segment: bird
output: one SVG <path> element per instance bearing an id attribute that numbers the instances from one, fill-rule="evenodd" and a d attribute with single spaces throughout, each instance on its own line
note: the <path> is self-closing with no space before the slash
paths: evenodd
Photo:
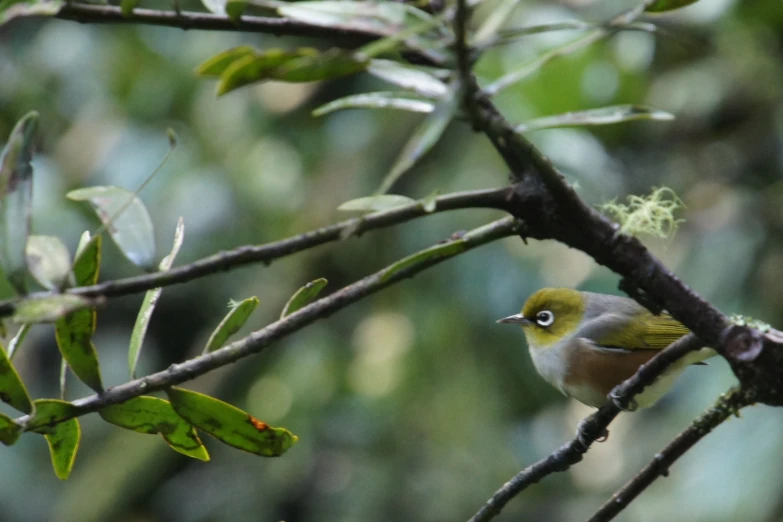
<path id="1" fill-rule="evenodd" d="M 598 408 L 605 404 L 612 389 L 633 375 L 639 367 L 673 342 L 689 333 L 689 329 L 665 312 L 655 315 L 632 299 L 619 296 L 582 291 L 568 288 L 544 288 L 531 295 L 524 304 L 521 313 L 498 319 L 498 323 L 519 324 L 524 332 L 534 366 L 543 378 L 564 394 L 586 405 Z M 698 363 L 714 355 L 714 350 L 705 347 L 689 353 L 675 363 L 630 403 L 635 407 L 645 408 L 651 406 L 672 387 L 677 378 L 687 366 Z"/>

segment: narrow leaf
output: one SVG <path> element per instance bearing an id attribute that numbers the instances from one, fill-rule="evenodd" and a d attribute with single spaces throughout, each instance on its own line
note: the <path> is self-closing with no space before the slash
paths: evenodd
<path id="1" fill-rule="evenodd" d="M 7 356 L 4 348 L 0 344 L 0 399 L 14 408 L 28 414 L 33 411 L 32 403 L 29 394 L 15 369 Z"/>
<path id="2" fill-rule="evenodd" d="M 369 62 L 353 53 L 339 49 L 332 49 L 315 56 L 304 56 L 291 60 L 273 71 L 272 78 L 278 80 L 288 82 L 308 82 L 326 80 L 355 74 L 366 69 Z"/>
<path id="3" fill-rule="evenodd" d="M 308 304 L 314 300 L 328 283 L 327 279 L 323 278 L 320 278 L 308 283 L 295 292 L 285 305 L 280 317 L 281 319 L 295 312 Z"/>
<path id="4" fill-rule="evenodd" d="M 255 51 L 238 57 L 228 64 L 220 75 L 220 81 L 217 88 L 217 92 L 219 96 L 250 84 L 274 78 L 273 71 L 284 64 L 297 58 L 309 56 L 319 56 L 320 52 L 313 48 L 300 48 L 293 51 L 288 51 L 281 49 L 273 49 L 262 52 Z M 211 66 L 211 69 L 217 70 L 218 66 Z M 237 55 L 243 54 L 238 52 Z"/>
<path id="5" fill-rule="evenodd" d="M 194 428 L 175 412 L 168 401 L 150 396 L 140 396 L 117 405 L 110 406 L 99 411 L 102 418 L 107 422 L 136 432 L 148 434 L 160 434 L 172 449 L 187 456 L 204 461 L 209 461 L 209 455 Z"/>
<path id="6" fill-rule="evenodd" d="M 501 27 L 510 20 L 513 12 L 521 0 L 501 0 L 490 13 L 475 33 L 473 40 L 475 44 L 482 45 L 494 37 Z"/>
<path id="7" fill-rule="evenodd" d="M 55 336 L 58 347 L 64 360 L 78 378 L 94 390 L 98 392 L 104 391 L 99 368 L 98 354 L 92 341 L 92 335 L 95 329 L 97 321 L 97 313 L 94 307 L 74 311 L 58 320 L 55 325 Z M 101 236 L 96 236 L 90 239 L 88 233 L 82 236 L 77 253 L 77 258 L 73 266 L 74 282 L 80 286 L 94 285 L 98 280 L 101 256 Z M 61 371 L 61 391 L 64 395 L 65 370 Z"/>
<path id="8" fill-rule="evenodd" d="M 55 290 L 63 287 L 71 271 L 71 264 L 70 255 L 66 247 L 60 239 L 54 236 L 30 235 L 26 247 L 26 262 L 31 275 L 45 288 L 49 290 Z"/>
<path id="9" fill-rule="evenodd" d="M 134 193 L 122 188 L 111 186 L 96 186 L 72 191 L 67 194 L 67 198 L 78 201 L 89 201 L 103 224 L 107 229 L 110 235 L 127 259 L 138 266 L 148 270 L 153 267 L 155 256 L 155 244 L 152 220 L 145 206 Z"/>
<path id="10" fill-rule="evenodd" d="M 435 108 L 435 104 L 424 97 L 413 97 L 412 93 L 402 92 L 388 92 L 376 92 L 360 94 L 343 97 L 323 105 L 313 111 L 312 115 L 318 117 L 338 110 L 349 109 L 391 109 L 422 113 L 431 113 Z"/>
<path id="11" fill-rule="evenodd" d="M 389 60 L 373 59 L 370 63 L 366 70 L 372 75 L 406 89 L 414 91 L 426 97 L 435 98 L 443 98 L 449 93 L 449 89 L 447 85 L 431 74 L 418 68 Z"/>
<path id="12" fill-rule="evenodd" d="M 133 11 L 137 6 L 140 0 L 121 0 L 120 5 L 121 12 L 123 17 L 128 18 L 133 17 Z"/>
<path id="13" fill-rule="evenodd" d="M 231 20 L 236 21 L 240 20 L 242 15 L 246 9 L 248 5 L 248 0 L 229 0 L 226 2 L 225 9 L 226 13 Z"/>
<path id="14" fill-rule="evenodd" d="M 66 480 L 69 476 L 73 467 L 81 438 L 81 429 L 78 421 L 75 417 L 69 420 L 41 430 L 44 431 L 44 436 L 48 444 L 52 463 L 56 476 L 62 480 Z"/>
<path id="15" fill-rule="evenodd" d="M 0 27 L 16 17 L 30 17 L 53 16 L 57 14 L 65 3 L 61 0 L 36 1 L 34 0 L 29 1 L 23 0 L 7 0 L 0 3 Z"/>
<path id="16" fill-rule="evenodd" d="M 570 54 L 586 47 L 606 37 L 610 33 L 604 29 L 600 29 L 590 32 L 582 37 L 550 50 L 540 55 L 525 63 L 517 69 L 506 74 L 491 84 L 484 88 L 484 92 L 489 96 L 493 96 L 502 90 L 530 76 L 539 70 L 544 66 L 556 58 Z"/>
<path id="17" fill-rule="evenodd" d="M 22 431 L 22 427 L 14 422 L 13 419 L 3 414 L 0 414 L 0 443 L 6 446 L 13 445 L 18 439 Z"/>
<path id="18" fill-rule="evenodd" d="M 9 343 L 8 350 L 8 359 L 12 360 L 18 349 L 19 349 L 27 334 L 31 328 L 31 324 L 23 324 L 14 336 Z"/>
<path id="19" fill-rule="evenodd" d="M 645 8 L 645 12 L 663 12 L 682 8 L 695 3 L 699 0 L 656 0 Z"/>
<path id="20" fill-rule="evenodd" d="M 91 306 L 91 301 L 80 296 L 69 294 L 59 294 L 38 298 L 25 299 L 16 305 L 15 312 L 12 318 L 15 323 L 39 323 L 54 322 L 71 312 Z"/>
<path id="21" fill-rule="evenodd" d="M 285 429 L 272 427 L 231 405 L 206 395 L 172 386 L 167 392 L 174 410 L 189 423 L 228 445 L 257 455 L 270 457 L 279 456 L 289 449 L 299 438 Z"/>
<path id="22" fill-rule="evenodd" d="M 219 324 L 210 337 L 202 353 L 208 353 L 218 349 L 223 346 L 229 337 L 237 332 L 245 323 L 259 303 L 258 297 L 252 297 L 242 301 L 234 306 Z"/>
<path id="23" fill-rule="evenodd" d="M 515 128 L 516 132 L 524 132 L 543 129 L 576 126 L 588 126 L 605 125 L 637 120 L 672 121 L 675 115 L 664 111 L 645 106 L 631 105 L 617 105 L 603 108 L 566 113 L 553 116 L 538 118 L 519 125 Z"/>
<path id="24" fill-rule="evenodd" d="M 22 294 L 26 293 L 25 278 L 26 274 L 25 249 L 30 231 L 30 219 L 32 195 L 32 178 L 33 170 L 31 164 L 34 143 L 38 122 L 38 113 L 33 111 L 24 116 L 16 125 L 10 134 L 8 142 L 0 158 L 0 267 L 8 280 L 17 291 Z"/>
<path id="25" fill-rule="evenodd" d="M 447 100 L 441 103 L 434 112 L 428 115 L 407 141 L 395 162 L 391 170 L 384 179 L 377 193 L 382 194 L 389 190 L 398 179 L 406 172 L 437 143 L 448 125 L 455 116 L 457 109 L 456 96 L 452 96 Z"/>
<path id="26" fill-rule="evenodd" d="M 406 19 L 406 10 L 403 4 L 392 2 L 383 2 L 318 0 L 320 1 L 303 1 L 281 5 L 277 10 L 281 16 L 321 27 L 338 27 L 377 32 L 384 29 L 391 31 L 399 29 Z"/>
<path id="27" fill-rule="evenodd" d="M 78 409 L 70 403 L 65 401 L 53 399 L 40 399 L 33 402 L 34 412 L 32 417 L 27 423 L 26 428 L 31 431 L 43 430 L 67 419 L 76 417 Z"/>
<path id="28" fill-rule="evenodd" d="M 147 331 L 152 314 L 163 289 L 161 288 L 157 288 L 147 291 L 144 298 L 131 334 L 128 357 L 130 375 L 131 379 L 135 378 L 136 368 L 140 357 L 142 345 Z M 184 236 L 184 222 L 180 216 L 175 232 L 175 236 L 171 252 L 161 262 L 159 266 L 160 271 L 166 271 L 170 269 L 182 244 Z"/>
<path id="29" fill-rule="evenodd" d="M 389 194 L 383 194 L 381 195 L 364 197 L 351 200 L 341 204 L 337 209 L 341 211 L 360 212 L 368 212 L 386 210 L 397 207 L 411 205 L 417 201 L 405 196 Z"/>
<path id="30" fill-rule="evenodd" d="M 466 242 L 458 240 L 434 246 L 425 250 L 413 254 L 395 263 L 386 269 L 381 276 L 381 281 L 386 281 L 395 274 L 411 266 L 419 264 L 426 261 L 439 259 L 453 256 L 465 250 L 466 246 Z"/>
<path id="31" fill-rule="evenodd" d="M 256 53 L 255 49 L 251 46 L 242 46 L 233 48 L 214 56 L 197 67 L 196 72 L 199 76 L 219 78 L 231 64 L 240 59 L 252 56 Z"/>

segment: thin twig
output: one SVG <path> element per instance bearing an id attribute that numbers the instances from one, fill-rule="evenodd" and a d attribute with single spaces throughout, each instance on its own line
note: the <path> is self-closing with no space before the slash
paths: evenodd
<path id="1" fill-rule="evenodd" d="M 668 476 L 668 471 L 672 464 L 687 451 L 719 425 L 733 415 L 737 415 L 740 409 L 754 402 L 753 398 L 743 390 L 737 389 L 721 396 L 714 406 L 708 409 L 655 456 L 652 461 L 618 491 L 590 518 L 587 522 L 607 522 L 611 520 L 625 508 L 634 499 L 655 481 L 659 476 Z"/>
<path id="2" fill-rule="evenodd" d="M 389 271 L 395 264 L 358 281 L 328 296 L 318 300 L 244 338 L 213 352 L 171 366 L 167 369 L 108 389 L 104 392 L 74 401 L 74 416 L 80 416 L 129 399 L 173 386 L 261 351 L 273 342 L 289 335 L 312 323 L 385 288 L 412 276 L 447 259 L 495 240 L 514 235 L 518 230 L 518 222 L 509 216 L 468 232 L 457 239 L 447 241 L 442 245 L 461 244 L 461 249 L 444 248 L 439 255 L 422 258 L 411 257 L 409 262 L 395 271 Z M 31 419 L 30 414 L 14 420 L 24 427 Z M 63 422 L 68 418 L 58 418 L 56 423 Z"/>
<path id="3" fill-rule="evenodd" d="M 373 41 L 393 35 L 395 31 L 385 31 L 381 29 L 361 28 L 352 27 L 348 24 L 325 27 L 287 18 L 281 18 L 254 16 L 243 16 L 235 21 L 223 15 L 185 11 L 165 11 L 141 8 L 134 8 L 132 15 L 124 16 L 119 6 L 99 5 L 71 2 L 65 4 L 53 17 L 88 24 L 140 24 L 171 27 L 186 30 L 194 29 L 201 30 L 262 33 L 283 36 L 300 36 L 338 40 L 343 44 L 350 47 L 357 47 Z M 429 52 L 425 49 L 412 49 L 405 52 L 406 57 L 415 59 L 419 62 L 434 65 L 440 65 L 442 61 L 437 54 Z"/>
<path id="4" fill-rule="evenodd" d="M 67 293 L 93 298 L 106 298 L 142 292 L 155 288 L 186 282 L 208 275 L 229 270 L 251 263 L 268 263 L 273 260 L 340 239 L 344 231 L 356 228 L 356 234 L 401 223 L 433 213 L 468 208 L 503 208 L 510 195 L 510 188 L 458 192 L 436 198 L 434 211 L 428 212 L 420 202 L 376 212 L 360 218 L 355 218 L 278 241 L 261 245 L 244 246 L 231 251 L 224 251 L 183 266 L 176 267 L 164 272 L 157 272 L 88 286 L 69 288 Z M 0 302 L 0 317 L 12 315 L 19 298 Z M 47 292 L 39 292 L 26 297 L 42 297 L 51 294 Z"/>
<path id="5" fill-rule="evenodd" d="M 620 412 L 620 407 L 629 404 L 633 397 L 643 391 L 645 387 L 650 385 L 672 364 L 690 352 L 701 347 L 702 343 L 691 333 L 676 341 L 656 355 L 645 364 L 641 366 L 635 374 L 612 390 L 610 396 L 614 398 L 580 423 L 580 434 L 559 448 L 546 457 L 525 468 L 502 486 L 469 521 L 472 522 L 486 522 L 495 517 L 509 501 L 528 487 L 553 473 L 566 471 L 573 465 L 581 461 L 584 454 L 595 441 L 603 435 L 607 427 Z"/>

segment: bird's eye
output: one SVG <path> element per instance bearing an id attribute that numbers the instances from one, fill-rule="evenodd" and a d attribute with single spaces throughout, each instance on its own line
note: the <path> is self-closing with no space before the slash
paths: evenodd
<path id="1" fill-rule="evenodd" d="M 535 317 L 535 321 L 539 326 L 546 327 L 550 326 L 554 321 L 554 315 L 550 310 L 545 310 L 537 313 Z"/>

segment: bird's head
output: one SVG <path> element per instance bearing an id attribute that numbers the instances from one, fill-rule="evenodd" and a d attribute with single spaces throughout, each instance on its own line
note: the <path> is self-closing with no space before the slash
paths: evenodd
<path id="1" fill-rule="evenodd" d="M 550 347 L 574 333 L 583 321 L 586 307 L 586 299 L 583 293 L 576 290 L 565 288 L 545 288 L 536 292 L 527 299 L 520 313 L 498 320 L 498 323 L 520 324 L 531 347 L 536 349 Z"/>

